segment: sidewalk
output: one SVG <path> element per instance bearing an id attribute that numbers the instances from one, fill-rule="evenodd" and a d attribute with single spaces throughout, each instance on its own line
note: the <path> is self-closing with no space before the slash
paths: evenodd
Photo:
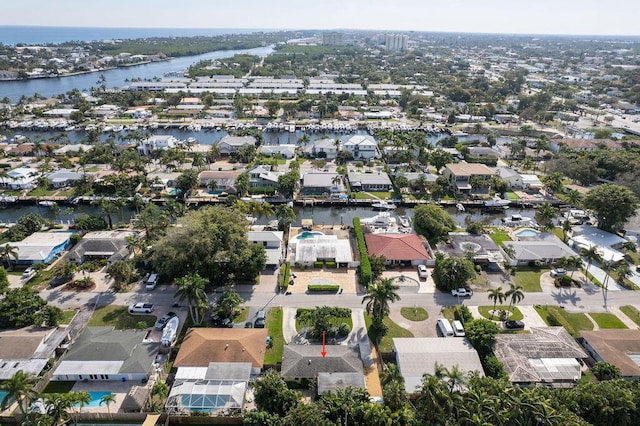
<path id="1" fill-rule="evenodd" d="M 622 312 L 619 307 L 615 306 L 609 306 L 608 308 L 609 312 L 615 315 L 630 329 L 637 329 L 639 328 L 637 324 Z"/>

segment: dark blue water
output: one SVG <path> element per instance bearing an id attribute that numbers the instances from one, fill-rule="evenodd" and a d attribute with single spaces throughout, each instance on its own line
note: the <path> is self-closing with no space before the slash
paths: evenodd
<path id="1" fill-rule="evenodd" d="M 232 29 L 210 28 L 106 28 L 84 27 L 61 27 L 39 26 L 0 26 L 0 42 L 6 45 L 27 44 L 42 44 L 51 43 L 56 44 L 71 41 L 95 41 L 119 39 L 129 39 L 155 37 L 182 37 L 205 36 L 215 36 L 225 34 L 245 34 L 260 31 L 256 29 Z"/>
<path id="2" fill-rule="evenodd" d="M 198 61 L 231 57 L 237 54 L 248 54 L 260 56 L 266 56 L 273 51 L 273 46 L 268 46 L 251 49 L 209 52 L 201 55 L 177 58 L 168 61 L 156 62 L 138 66 L 119 68 L 99 72 L 56 78 L 52 78 L 18 81 L 0 81 L 0 98 L 7 97 L 16 102 L 23 96 L 30 97 L 37 93 L 46 97 L 51 97 L 68 92 L 73 89 L 84 91 L 99 85 L 98 80 L 101 74 L 105 76 L 106 84 L 109 88 L 121 88 L 129 85 L 129 81 L 136 78 L 141 79 L 152 79 L 156 77 L 162 77 L 165 73 L 183 71 Z"/>

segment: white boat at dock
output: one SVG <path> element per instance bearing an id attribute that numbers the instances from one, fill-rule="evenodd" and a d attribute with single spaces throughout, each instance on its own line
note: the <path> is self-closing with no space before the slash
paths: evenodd
<path id="1" fill-rule="evenodd" d="M 398 207 L 394 204 L 383 200 L 372 204 L 373 209 L 384 210 L 394 210 Z"/>
<path id="2" fill-rule="evenodd" d="M 456 204 L 456 209 L 460 212 L 465 212 L 465 208 L 463 204 L 459 203 Z"/>
<path id="3" fill-rule="evenodd" d="M 524 217 L 519 214 L 514 214 L 510 216 L 502 219 L 501 220 L 505 226 L 513 227 L 526 226 L 533 227 L 537 226 L 537 225 L 534 219 L 529 217 Z"/>
<path id="4" fill-rule="evenodd" d="M 39 206 L 46 207 L 52 207 L 57 204 L 55 201 L 43 200 L 45 201 L 39 201 L 38 204 Z"/>
<path id="5" fill-rule="evenodd" d="M 502 198 L 497 195 L 496 195 L 490 200 L 488 200 L 484 202 L 484 206 L 488 208 L 505 208 L 505 209 L 509 207 L 510 201 Z"/>
<path id="6" fill-rule="evenodd" d="M 376 215 L 372 217 L 368 218 L 364 218 L 360 221 L 362 225 L 366 227 L 370 232 L 375 233 L 391 232 L 395 233 L 399 232 L 396 218 L 391 216 L 390 212 L 381 212 Z"/>
<path id="7" fill-rule="evenodd" d="M 412 224 L 412 221 L 410 217 L 408 216 L 402 215 L 398 217 L 400 224 L 403 228 L 411 228 Z"/>

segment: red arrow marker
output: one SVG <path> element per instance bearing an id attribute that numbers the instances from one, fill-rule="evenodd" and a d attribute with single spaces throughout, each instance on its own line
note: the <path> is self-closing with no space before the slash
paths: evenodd
<path id="1" fill-rule="evenodd" d="M 325 333 L 327 333 L 323 331 L 322 334 L 322 350 L 321 354 L 323 358 L 326 356 L 325 345 Z"/>

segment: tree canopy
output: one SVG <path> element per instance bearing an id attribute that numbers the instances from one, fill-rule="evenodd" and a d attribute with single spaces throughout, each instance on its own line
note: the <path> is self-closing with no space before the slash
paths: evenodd
<path id="1" fill-rule="evenodd" d="M 468 280 L 474 277 L 476 273 L 473 263 L 469 259 L 458 257 L 446 257 L 440 253 L 436 253 L 435 267 L 433 273 L 433 277 L 437 288 L 443 291 L 448 291 L 465 286 Z"/>
<path id="2" fill-rule="evenodd" d="M 599 228 L 609 231 L 616 231 L 620 229 L 628 219 L 634 215 L 638 207 L 638 199 L 630 189 L 616 184 L 602 184 L 590 190 L 584 198 L 583 203 L 584 207 L 595 210 L 599 220 Z"/>
<path id="3" fill-rule="evenodd" d="M 151 258 L 156 271 L 171 279 L 184 276 L 190 273 L 197 273 L 215 285 L 226 285 L 237 280 L 253 281 L 266 264 L 266 255 L 263 247 L 249 242 L 247 236 L 248 224 L 243 214 L 235 208 L 220 206 L 215 206 L 189 212 L 178 221 L 179 226 L 169 228 L 166 235 L 154 245 Z"/>
<path id="4" fill-rule="evenodd" d="M 431 204 L 418 205 L 414 210 L 414 214 L 413 219 L 415 230 L 420 234 L 426 237 L 430 243 L 435 243 L 444 238 L 450 232 L 456 230 L 456 223 L 445 210 L 438 206 Z"/>

